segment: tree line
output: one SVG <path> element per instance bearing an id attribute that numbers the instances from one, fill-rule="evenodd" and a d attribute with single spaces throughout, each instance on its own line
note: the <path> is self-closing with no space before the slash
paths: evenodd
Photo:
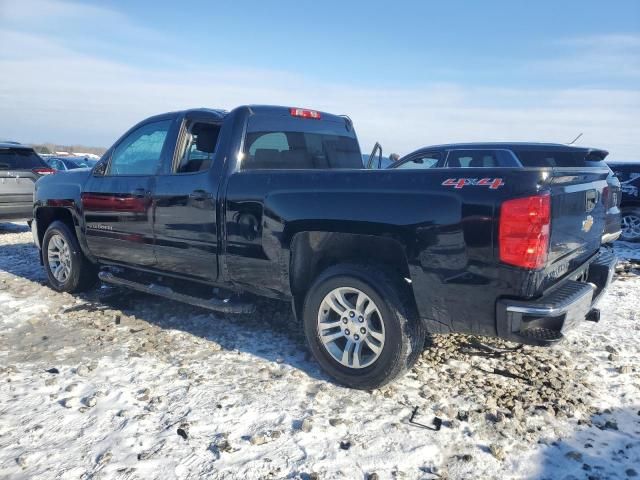
<path id="1" fill-rule="evenodd" d="M 49 143 L 41 143 L 39 144 L 32 144 L 35 151 L 42 154 L 51 154 L 62 151 L 70 153 L 92 153 L 101 156 L 107 149 L 103 147 L 96 147 L 81 145 L 65 145 Z"/>

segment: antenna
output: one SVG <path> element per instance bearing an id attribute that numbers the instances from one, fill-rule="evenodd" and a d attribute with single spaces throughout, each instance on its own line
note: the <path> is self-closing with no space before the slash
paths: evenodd
<path id="1" fill-rule="evenodd" d="M 568 143 L 568 145 L 572 145 L 579 139 L 583 136 L 583 133 L 579 133 L 578 136 L 575 137 L 572 141 Z"/>

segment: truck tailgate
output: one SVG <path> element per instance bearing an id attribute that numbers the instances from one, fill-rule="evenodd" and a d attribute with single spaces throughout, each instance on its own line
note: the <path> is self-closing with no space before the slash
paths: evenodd
<path id="1" fill-rule="evenodd" d="M 570 275 L 582 264 L 598 252 L 609 217 L 609 185 L 607 178 L 612 173 L 604 161 L 608 153 L 603 150 L 587 148 L 568 149 L 564 148 L 524 146 L 513 150 L 525 168 L 543 167 L 547 169 L 541 187 L 551 194 L 551 215 L 548 257 L 538 287 L 544 290 L 554 285 L 560 279 Z"/>
<path id="2" fill-rule="evenodd" d="M 549 181 L 549 186 L 551 197 L 551 225 L 548 261 L 545 270 L 545 284 L 549 284 L 569 273 L 598 251 L 605 228 L 607 211 L 606 204 L 608 168 L 584 168 L 579 171 L 564 169 L 555 169 Z"/>

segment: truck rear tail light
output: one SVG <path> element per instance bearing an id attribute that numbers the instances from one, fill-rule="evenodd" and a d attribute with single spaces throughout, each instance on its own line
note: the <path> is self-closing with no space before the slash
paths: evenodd
<path id="1" fill-rule="evenodd" d="M 548 254 L 550 231 L 551 209 L 550 194 L 539 195 L 504 201 L 501 207 L 499 226 L 499 249 L 500 259 L 503 263 L 529 269 L 539 269 L 546 263 Z"/>
<path id="2" fill-rule="evenodd" d="M 294 108 L 290 108 L 290 112 L 291 116 L 312 119 L 321 119 L 321 114 L 317 111 L 306 109 Z"/>
<path id="3" fill-rule="evenodd" d="M 33 173 L 35 173 L 39 175 L 47 175 L 56 173 L 56 170 L 52 168 L 46 167 L 38 167 L 32 169 Z"/>

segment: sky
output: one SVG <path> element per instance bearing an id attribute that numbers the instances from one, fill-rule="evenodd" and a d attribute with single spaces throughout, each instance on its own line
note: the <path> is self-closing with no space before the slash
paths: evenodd
<path id="1" fill-rule="evenodd" d="M 233 108 L 237 105 L 262 103 L 312 108 L 352 117 L 364 153 L 378 140 L 386 152 L 407 153 L 424 145 L 468 141 L 537 141 L 566 143 L 583 132 L 578 144 L 608 149 L 611 159 L 640 160 L 640 1 L 547 0 L 425 1 L 252 1 L 118 1 L 0 0 L 0 138 L 28 142 L 48 142 L 108 147 L 134 123 L 153 114 L 190 107 Z"/>

